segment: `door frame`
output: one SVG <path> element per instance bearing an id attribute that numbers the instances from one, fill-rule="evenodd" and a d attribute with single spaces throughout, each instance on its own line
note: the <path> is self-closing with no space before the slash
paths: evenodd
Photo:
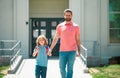
<path id="1" fill-rule="evenodd" d="M 30 34 L 29 38 L 30 40 L 30 44 L 29 48 L 30 46 L 29 57 L 32 57 L 33 50 L 36 44 L 35 41 L 36 43 L 36 38 L 33 37 L 37 35 L 38 37 L 40 34 L 44 34 L 48 40 L 48 46 L 50 46 L 52 42 L 53 36 L 55 35 L 53 35 L 55 31 L 53 30 L 56 30 L 57 25 L 65 20 L 62 18 L 30 18 L 30 30 L 29 28 Z M 58 47 L 60 46 L 59 41 L 58 42 L 54 48 L 53 51 L 53 56 L 58 56 L 58 53 L 55 52 L 58 51 L 59 48 Z M 35 33 L 39 33 L 35 35 L 33 34 L 33 30 L 35 31 L 36 30 L 38 31 L 34 32 Z M 44 33 L 40 33 L 43 31 L 40 31 L 44 29 L 45 31 L 45 35 Z"/>

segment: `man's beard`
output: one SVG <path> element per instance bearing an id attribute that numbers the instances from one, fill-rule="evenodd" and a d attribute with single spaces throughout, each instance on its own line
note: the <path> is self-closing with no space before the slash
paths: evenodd
<path id="1" fill-rule="evenodd" d="M 71 18 L 65 18 L 65 21 L 69 22 L 70 20 L 71 22 Z"/>

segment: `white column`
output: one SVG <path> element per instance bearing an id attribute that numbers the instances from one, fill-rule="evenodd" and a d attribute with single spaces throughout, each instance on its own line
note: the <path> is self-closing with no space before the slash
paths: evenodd
<path id="1" fill-rule="evenodd" d="M 29 53 L 29 25 L 25 23 L 28 22 L 29 22 L 29 0 L 14 0 L 13 4 L 14 2 L 14 37 L 16 40 L 20 40 L 22 45 L 21 48 L 21 54 L 24 56 L 22 57 L 26 57 L 24 58 L 28 57 Z"/>
<path id="2" fill-rule="evenodd" d="M 84 21 L 85 23 L 84 18 L 84 0 L 69 0 L 69 7 L 73 12 L 73 21 L 79 25 L 80 27 L 81 37 L 81 41 L 84 41 L 84 31 L 85 33 L 84 28 Z"/>

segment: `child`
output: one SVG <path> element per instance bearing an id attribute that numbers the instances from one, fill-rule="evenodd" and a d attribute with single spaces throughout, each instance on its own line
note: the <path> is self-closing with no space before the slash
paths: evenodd
<path id="1" fill-rule="evenodd" d="M 40 78 L 41 75 L 41 78 L 46 78 L 47 67 L 48 59 L 47 55 L 48 57 L 48 55 L 51 56 L 49 52 L 48 54 L 48 45 L 47 47 L 48 42 L 45 36 L 44 35 L 40 35 L 37 39 L 36 42 L 36 46 L 33 53 L 33 57 L 37 56 L 36 57 L 36 63 L 35 74 L 36 78 Z"/>

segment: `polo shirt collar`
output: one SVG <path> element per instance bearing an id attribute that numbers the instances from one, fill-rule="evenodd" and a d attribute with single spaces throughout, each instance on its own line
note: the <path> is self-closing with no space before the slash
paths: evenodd
<path id="1" fill-rule="evenodd" d="M 63 23 L 66 25 L 72 25 L 73 24 L 72 20 L 70 23 L 66 23 L 66 21 Z"/>

